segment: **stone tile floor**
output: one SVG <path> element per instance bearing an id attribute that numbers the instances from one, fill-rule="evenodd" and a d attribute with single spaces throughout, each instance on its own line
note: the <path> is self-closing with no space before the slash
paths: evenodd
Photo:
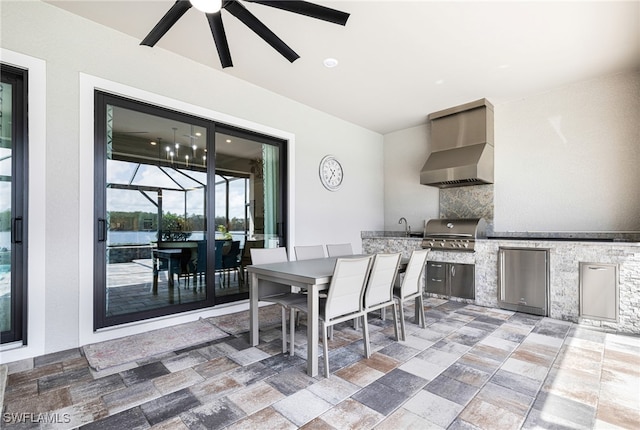
<path id="1" fill-rule="evenodd" d="M 407 321 L 408 336 L 405 342 L 394 341 L 392 321 L 369 317 L 373 355 L 365 360 L 361 333 L 348 324 L 337 325 L 330 347 L 330 379 L 305 375 L 306 342 L 304 325 L 296 331 L 295 357 L 281 354 L 280 326 L 262 327 L 260 346 L 250 347 L 247 332 L 155 357 L 139 362 L 95 373 L 78 348 L 9 364 L 1 427 L 9 429 L 63 429 L 79 427 L 89 429 L 372 429 L 534 429 L 640 428 L 640 338 L 589 329 L 566 322 L 519 313 L 430 298 L 426 300 L 427 330 Z M 407 306 L 408 319 L 414 310 Z"/>

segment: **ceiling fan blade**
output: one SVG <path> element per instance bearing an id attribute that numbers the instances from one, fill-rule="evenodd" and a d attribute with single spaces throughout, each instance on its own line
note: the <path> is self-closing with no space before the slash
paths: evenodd
<path id="1" fill-rule="evenodd" d="M 246 0 L 246 1 L 260 4 L 299 14 L 345 26 L 350 14 L 345 12 L 304 1 L 297 1 L 295 0 L 285 1 L 251 0 Z"/>
<path id="2" fill-rule="evenodd" d="M 294 62 L 300 56 L 294 51 L 283 41 L 277 36 L 247 9 L 237 1 L 230 1 L 224 4 L 224 8 L 246 25 L 265 41 L 291 62 Z"/>
<path id="3" fill-rule="evenodd" d="M 140 44 L 143 45 L 153 47 L 166 33 L 184 14 L 192 6 L 189 0 L 177 0 L 176 2 L 160 20 Z"/>
<path id="4" fill-rule="evenodd" d="M 206 14 L 214 41 L 215 43 L 222 67 L 224 68 L 233 66 L 232 60 L 229 47 L 227 40 L 225 31 L 222 20 L 221 12 L 210 14 Z"/>

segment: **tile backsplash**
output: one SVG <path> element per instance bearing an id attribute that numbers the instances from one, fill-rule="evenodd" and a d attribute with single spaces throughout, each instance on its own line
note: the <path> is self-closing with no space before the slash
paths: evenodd
<path id="1" fill-rule="evenodd" d="M 493 231 L 494 209 L 494 188 L 493 184 L 487 184 L 462 187 L 446 188 L 440 189 L 439 196 L 440 218 L 483 218 L 486 220 L 488 233 Z"/>

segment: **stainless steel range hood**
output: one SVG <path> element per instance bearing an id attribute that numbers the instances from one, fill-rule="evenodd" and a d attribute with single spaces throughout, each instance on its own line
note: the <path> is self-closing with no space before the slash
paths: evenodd
<path id="1" fill-rule="evenodd" d="M 420 176 L 421 184 L 435 186 L 443 188 L 493 183 L 494 175 L 494 152 L 493 148 L 494 126 L 493 105 L 484 98 L 476 101 L 430 114 L 428 118 L 431 123 L 431 145 L 432 151 L 422 169 Z"/>

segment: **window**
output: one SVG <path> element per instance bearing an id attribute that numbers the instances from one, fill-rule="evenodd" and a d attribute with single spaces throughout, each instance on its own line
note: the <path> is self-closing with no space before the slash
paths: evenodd
<path id="1" fill-rule="evenodd" d="M 247 245 L 272 246 L 285 240 L 282 231 L 284 206 L 281 163 L 286 143 L 220 125 L 209 120 L 96 91 L 95 197 L 95 232 L 94 329 L 207 307 L 249 297 L 244 268 L 247 263 Z M 266 168 L 272 169 L 265 175 Z"/>
<path id="2" fill-rule="evenodd" d="M 27 176 L 28 172 L 27 155 L 27 72 L 17 68 L 1 65 L 0 102 L 0 321 L 1 343 L 21 341 L 26 344 L 26 329 L 27 249 Z"/>

